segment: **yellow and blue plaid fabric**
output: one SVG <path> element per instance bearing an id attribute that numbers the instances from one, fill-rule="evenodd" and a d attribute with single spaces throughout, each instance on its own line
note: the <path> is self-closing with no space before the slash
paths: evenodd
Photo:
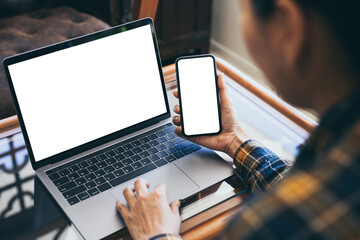
<path id="1" fill-rule="evenodd" d="M 246 187 L 253 193 L 260 193 L 268 190 L 277 183 L 282 180 L 292 166 L 292 162 L 287 161 L 279 157 L 268 149 L 260 145 L 257 141 L 253 140 L 249 140 L 242 144 L 238 149 L 235 155 L 234 162 L 236 168 L 236 172 L 239 177 L 243 182 Z"/>
<path id="2" fill-rule="evenodd" d="M 246 142 L 240 147 L 234 159 L 238 175 L 250 190 L 255 193 L 267 191 L 267 193 L 258 194 L 249 200 L 242 208 L 238 215 L 232 219 L 219 239 L 356 239 L 360 239 L 360 90 L 356 92 L 336 105 L 323 118 L 318 127 L 312 134 L 302 149 L 293 166 L 253 140 Z M 283 180 L 284 174 L 288 176 Z"/>

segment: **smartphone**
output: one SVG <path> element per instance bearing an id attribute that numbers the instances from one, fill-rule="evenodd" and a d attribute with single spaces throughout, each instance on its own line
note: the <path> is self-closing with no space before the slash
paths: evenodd
<path id="1" fill-rule="evenodd" d="M 180 108 L 182 119 L 181 125 L 182 125 L 183 136 L 189 137 L 207 135 L 215 135 L 220 133 L 222 129 L 220 103 L 219 93 L 217 81 L 216 62 L 214 56 L 207 54 L 205 55 L 198 55 L 178 58 L 175 63 L 176 67 L 177 81 L 178 87 Z"/>

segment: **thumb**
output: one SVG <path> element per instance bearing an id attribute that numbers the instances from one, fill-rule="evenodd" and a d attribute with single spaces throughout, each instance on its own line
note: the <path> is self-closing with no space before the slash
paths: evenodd
<path id="1" fill-rule="evenodd" d="M 173 213 L 173 214 L 178 215 L 179 215 L 179 206 L 178 202 L 180 201 L 174 201 L 170 204 L 170 208 Z"/>
<path id="2" fill-rule="evenodd" d="M 222 105 L 223 104 L 227 104 L 229 101 L 227 89 L 224 79 L 224 75 L 222 74 L 221 73 L 218 77 L 218 83 L 219 93 Z"/>

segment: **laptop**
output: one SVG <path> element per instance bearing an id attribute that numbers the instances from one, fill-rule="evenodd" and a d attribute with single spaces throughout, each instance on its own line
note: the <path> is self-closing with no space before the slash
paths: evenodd
<path id="1" fill-rule="evenodd" d="M 185 199 L 200 191 L 233 175 L 234 169 L 214 152 L 177 136 L 174 132 L 175 127 L 171 122 L 171 115 L 153 22 L 149 17 L 126 24 L 4 59 L 4 66 L 33 169 L 40 180 L 84 239 L 101 239 L 126 227 L 115 207 L 116 199 L 126 203 L 122 193 L 124 188 L 132 185 L 137 178 L 147 179 L 151 184 L 151 191 L 157 184 L 166 183 L 169 202 L 179 199 Z"/>

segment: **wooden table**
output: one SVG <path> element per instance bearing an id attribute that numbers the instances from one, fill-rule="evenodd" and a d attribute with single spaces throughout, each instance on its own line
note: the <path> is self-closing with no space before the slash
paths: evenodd
<path id="1" fill-rule="evenodd" d="M 241 95 L 242 99 L 238 100 L 240 104 L 244 104 L 241 109 L 249 105 L 242 100 L 248 101 L 259 107 L 259 110 L 252 110 L 262 114 L 266 114 L 276 121 L 274 129 L 279 128 L 286 134 L 293 136 L 288 138 L 293 140 L 285 140 L 290 151 L 284 151 L 284 154 L 291 159 L 295 156 L 296 151 L 294 146 L 303 142 L 316 125 L 316 123 L 306 116 L 255 82 L 221 59 L 217 59 L 217 64 L 218 72 L 225 74 L 225 79 L 231 90 L 233 96 Z M 181 233 L 184 239 L 210 239 L 215 237 L 222 231 L 229 220 L 240 208 L 246 194 L 240 194 L 214 207 L 183 222 L 181 228 Z M 21 131 L 16 116 L 14 116 L 0 121 L 0 139 Z M 163 68 L 166 85 L 168 90 L 176 89 L 176 81 L 175 66 L 171 65 Z M 277 144 L 277 140 L 268 140 L 260 134 L 253 130 L 253 136 L 257 138 L 262 138 L 265 142 Z M 130 237 L 125 230 L 111 237 L 117 239 L 120 237 L 126 239 Z M 249 126 L 245 130 L 251 131 L 251 126 L 244 122 L 244 126 Z M 244 118 L 251 117 L 249 113 L 245 113 Z M 271 121 L 264 119 L 264 122 Z"/>

